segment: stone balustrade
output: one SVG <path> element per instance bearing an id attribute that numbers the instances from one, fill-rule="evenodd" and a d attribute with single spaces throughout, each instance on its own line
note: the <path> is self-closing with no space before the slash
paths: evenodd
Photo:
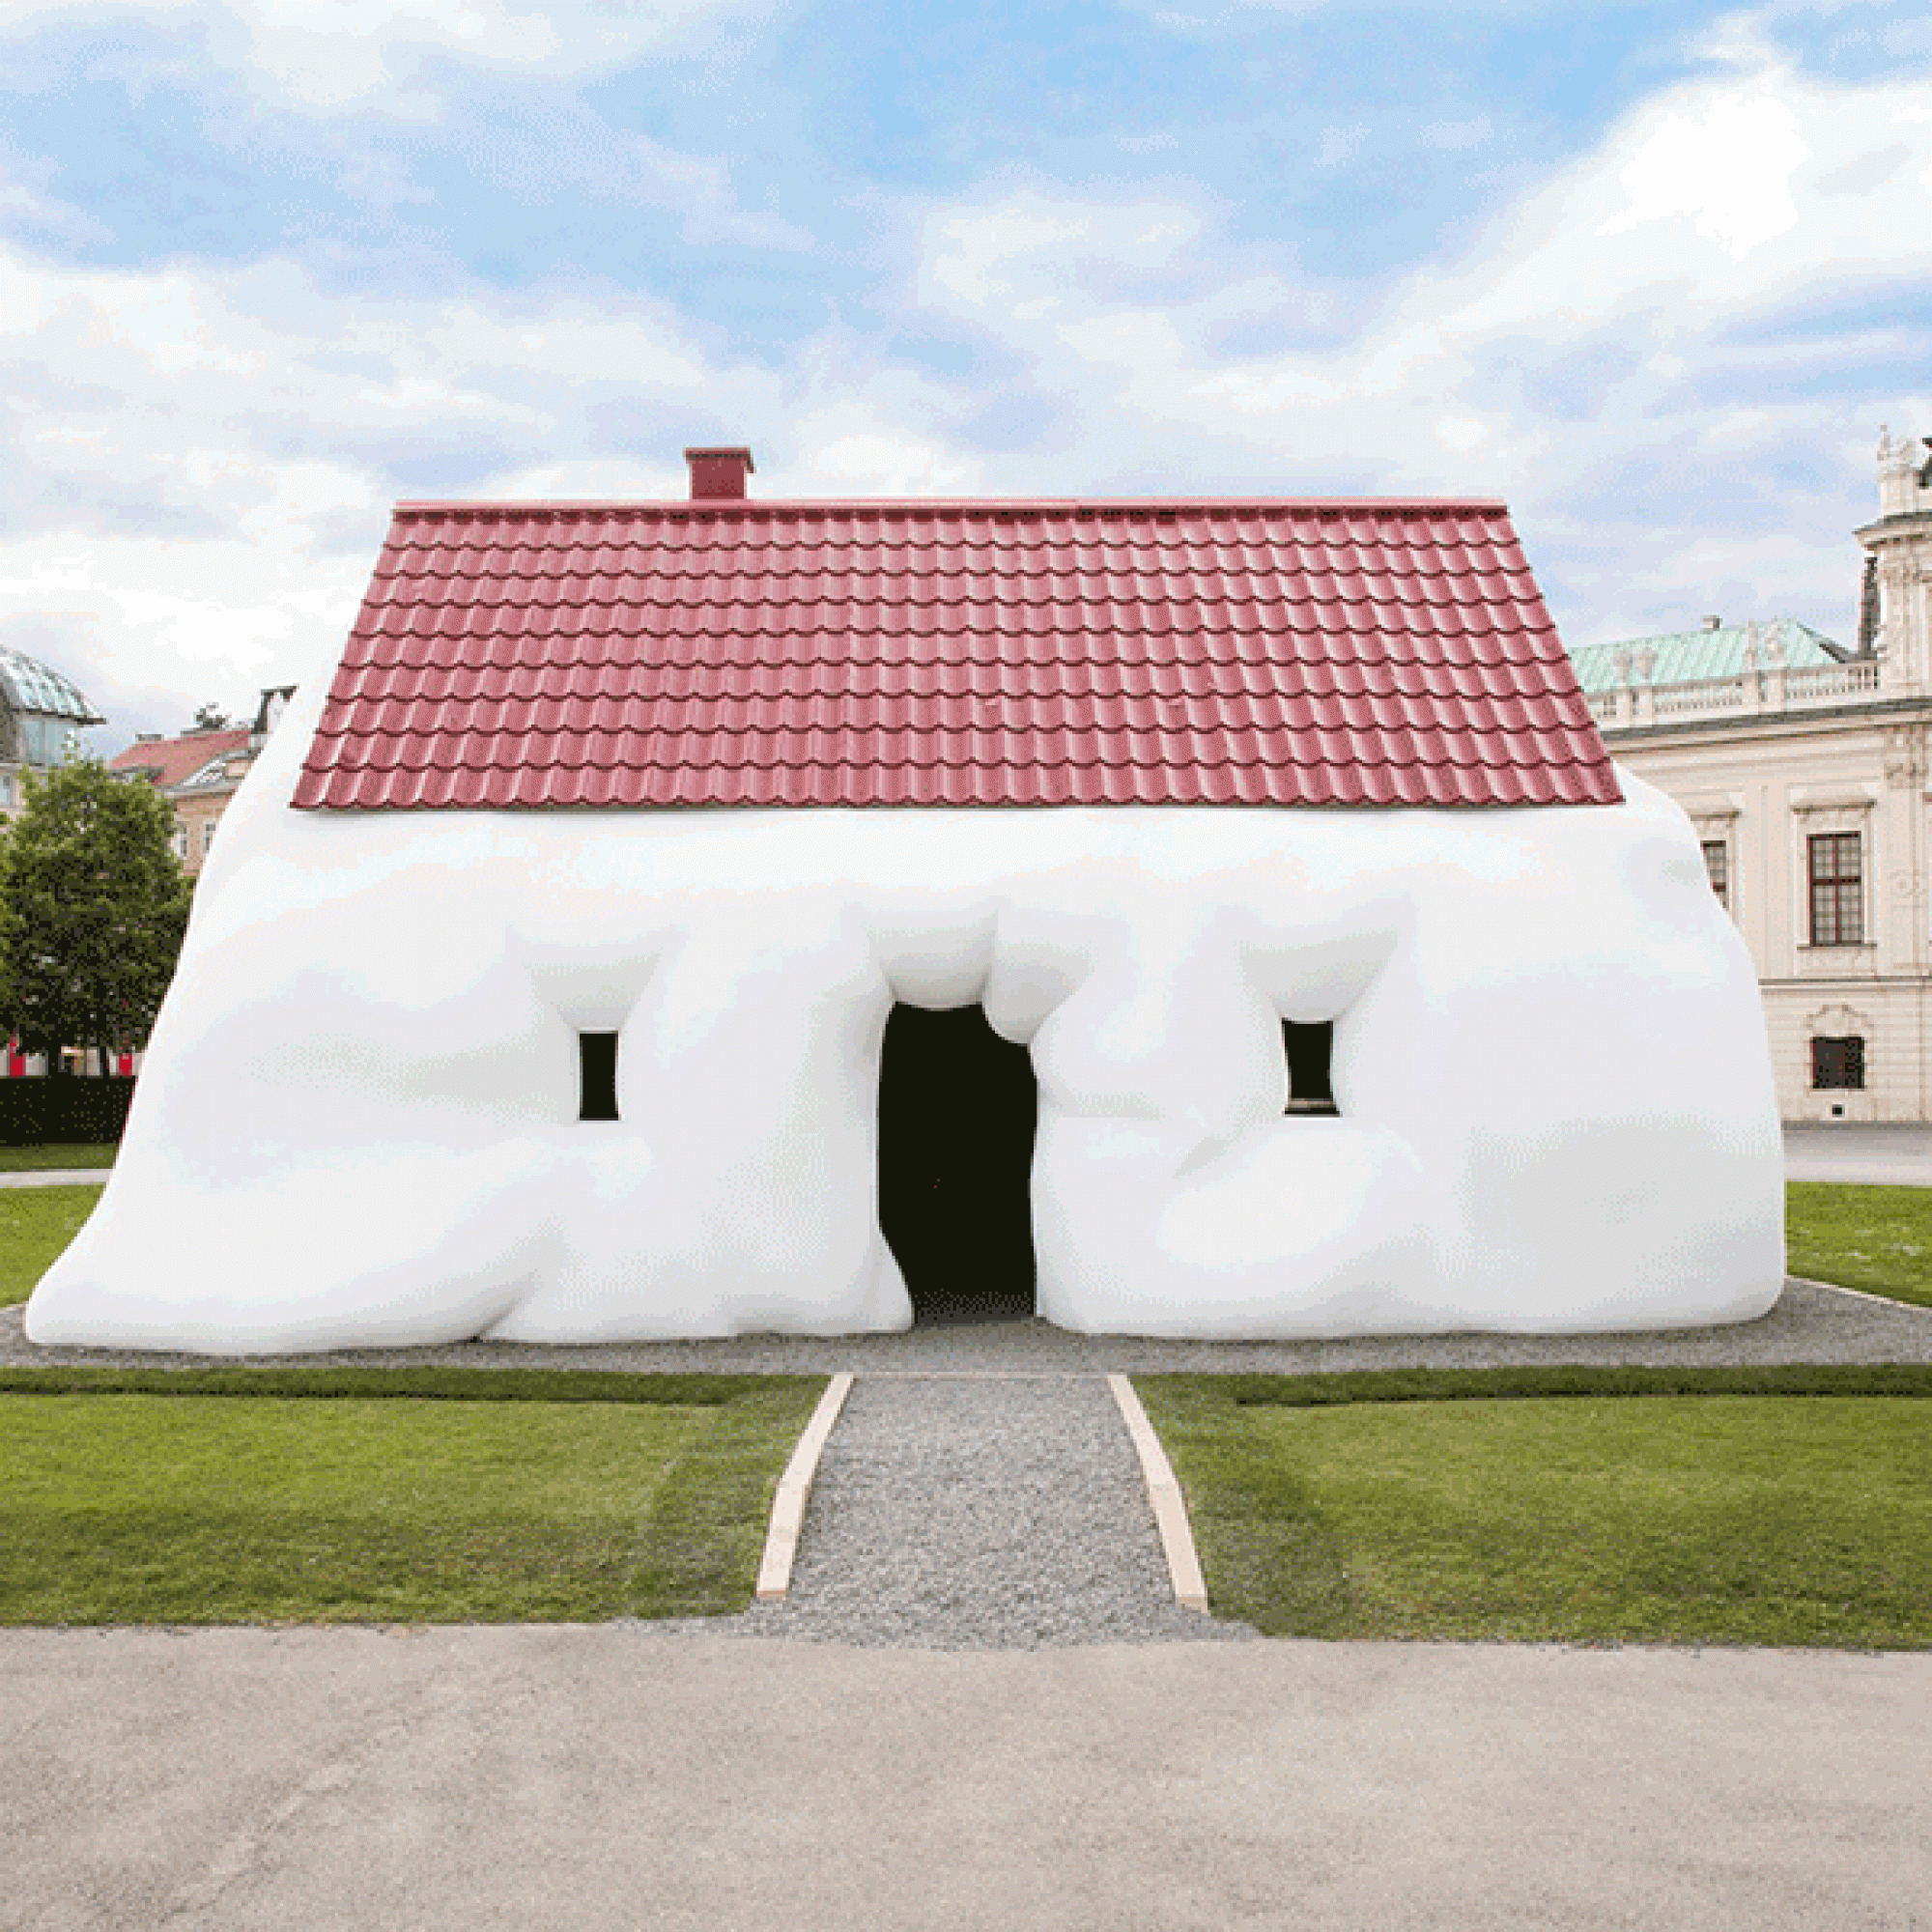
<path id="1" fill-rule="evenodd" d="M 1605 729 L 1747 712 L 1797 710 L 1877 697 L 1881 686 L 1877 661 L 1859 661 L 1845 664 L 1787 668 L 1774 666 L 1720 678 L 1660 686 L 1636 682 L 1588 696 L 1592 717 Z"/>

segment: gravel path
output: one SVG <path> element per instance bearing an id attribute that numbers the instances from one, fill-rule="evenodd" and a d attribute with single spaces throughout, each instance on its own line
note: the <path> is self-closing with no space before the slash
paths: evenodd
<path id="1" fill-rule="evenodd" d="M 685 1621 L 684 1629 L 886 1648 L 1035 1650 L 1079 1644 L 1252 1638 L 1257 1633 L 1176 1605 L 1135 1452 L 1110 1390 L 1100 1377 L 900 1378 L 856 1381 L 818 1467 L 787 1602 L 756 1605 L 740 1617 Z"/>

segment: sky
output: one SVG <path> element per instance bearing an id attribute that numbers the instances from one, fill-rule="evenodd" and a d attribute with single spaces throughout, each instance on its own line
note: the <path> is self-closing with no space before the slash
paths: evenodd
<path id="1" fill-rule="evenodd" d="M 1852 642 L 1878 435 L 1932 436 L 1932 17 L 1920 0 L 1774 0 L 1766 6 L 1515 0 L 1369 6 L 1343 0 L 25 0 L 0 4 L 0 639 L 73 678 L 110 721 L 87 735 L 98 753 L 332 668 L 399 498 L 684 497 L 687 444 L 750 444 L 757 497 L 1416 496 L 1504 498 L 1561 631 L 1572 644 L 1782 614 Z"/>

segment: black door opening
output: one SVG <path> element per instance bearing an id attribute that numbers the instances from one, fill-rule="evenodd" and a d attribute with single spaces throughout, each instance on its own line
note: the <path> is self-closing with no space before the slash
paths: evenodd
<path id="1" fill-rule="evenodd" d="M 1290 1074 L 1290 1095 L 1285 1113 L 1303 1115 L 1334 1115 L 1338 1113 L 1331 1086 L 1333 1022 L 1302 1023 L 1283 1021 L 1284 1047 Z"/>
<path id="2" fill-rule="evenodd" d="M 883 1044 L 879 1105 L 879 1191 L 881 1227 L 906 1279 L 917 1322 L 937 1323 L 1026 1319 L 1035 1313 L 1035 1269 L 1029 1187 L 1038 1095 L 1028 1050 L 1000 1038 L 979 1006 L 939 1012 L 896 1005 L 889 1018 Z"/>

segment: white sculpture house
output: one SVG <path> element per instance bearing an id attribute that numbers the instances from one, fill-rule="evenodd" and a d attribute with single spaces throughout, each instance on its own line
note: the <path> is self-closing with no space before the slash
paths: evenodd
<path id="1" fill-rule="evenodd" d="M 1754 1319 L 1782 1288 L 1782 1167 L 1773 1084 L 1754 974 L 1679 809 L 1610 763 L 1502 505 L 1408 501 L 767 502 L 746 497 L 747 451 L 695 451 L 688 502 L 401 506 L 333 682 L 300 694 L 225 819 L 102 1205 L 28 1307 L 35 1343 L 231 1353 L 508 1339 L 549 1342 L 883 1330 L 988 1311 L 1095 1332 L 1229 1339 L 1677 1327 Z"/>

